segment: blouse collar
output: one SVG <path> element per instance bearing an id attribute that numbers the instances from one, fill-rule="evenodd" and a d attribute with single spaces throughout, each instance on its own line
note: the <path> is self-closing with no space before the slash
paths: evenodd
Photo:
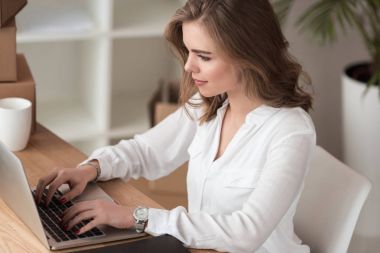
<path id="1" fill-rule="evenodd" d="M 262 104 L 247 114 L 245 121 L 246 124 L 250 125 L 254 125 L 258 127 L 259 127 L 267 120 L 273 115 L 280 110 L 282 109 L 270 106 L 266 104 Z M 218 108 L 217 113 L 218 117 L 223 116 L 226 111 L 227 107 L 229 103 L 228 98 L 223 102 L 223 103 L 221 107 Z"/>

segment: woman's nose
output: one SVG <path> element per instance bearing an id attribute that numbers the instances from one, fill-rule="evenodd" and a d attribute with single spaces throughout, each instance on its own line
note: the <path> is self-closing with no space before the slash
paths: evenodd
<path id="1" fill-rule="evenodd" d="M 190 73 L 191 72 L 197 72 L 198 70 L 198 68 L 194 62 L 192 55 L 191 57 L 190 55 L 187 59 L 187 60 L 184 66 L 185 71 Z"/>

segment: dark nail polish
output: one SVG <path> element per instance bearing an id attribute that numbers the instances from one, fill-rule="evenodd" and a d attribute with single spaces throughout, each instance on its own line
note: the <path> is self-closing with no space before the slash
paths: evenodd
<path id="1" fill-rule="evenodd" d="M 67 202 L 67 201 L 65 197 L 61 197 L 59 200 L 61 204 L 63 204 Z"/>

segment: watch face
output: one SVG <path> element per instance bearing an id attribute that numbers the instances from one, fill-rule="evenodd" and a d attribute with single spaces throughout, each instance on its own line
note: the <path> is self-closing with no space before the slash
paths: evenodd
<path id="1" fill-rule="evenodd" d="M 135 217 L 139 220 L 144 220 L 148 218 L 148 208 L 137 208 L 135 212 Z"/>

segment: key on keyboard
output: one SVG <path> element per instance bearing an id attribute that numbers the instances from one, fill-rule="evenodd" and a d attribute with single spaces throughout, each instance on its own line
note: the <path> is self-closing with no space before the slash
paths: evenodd
<path id="1" fill-rule="evenodd" d="M 62 193 L 58 191 L 55 193 L 48 207 L 45 207 L 45 202 L 47 191 L 45 188 L 40 204 L 36 207 L 38 207 L 38 211 L 42 221 L 44 229 L 48 232 L 48 234 L 52 237 L 58 242 L 71 240 L 75 240 L 81 238 L 95 237 L 104 236 L 104 232 L 96 227 L 80 235 L 74 234 L 76 233 L 72 232 L 78 230 L 85 225 L 91 221 L 89 220 L 85 220 L 74 226 L 71 231 L 67 231 L 62 228 L 59 224 L 61 224 L 61 216 L 65 210 L 73 205 L 73 204 L 70 200 L 64 204 L 59 203 L 59 199 L 62 195 Z M 31 192 L 33 192 L 33 196 L 35 194 L 35 190 Z"/>

